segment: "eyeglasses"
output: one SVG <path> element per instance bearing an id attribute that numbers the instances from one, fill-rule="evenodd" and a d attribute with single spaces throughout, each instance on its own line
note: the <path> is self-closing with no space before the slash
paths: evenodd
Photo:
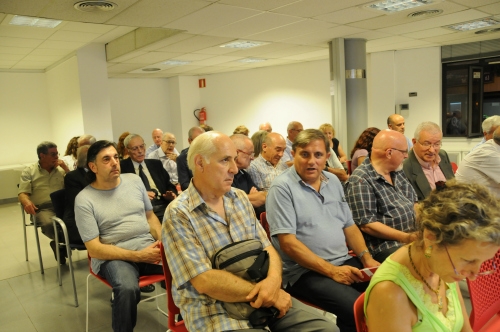
<path id="1" fill-rule="evenodd" d="M 487 271 L 483 271 L 476 274 L 475 275 L 476 277 L 490 275 L 495 273 L 497 269 L 495 262 L 492 259 L 491 261 L 492 269 Z M 447 249 L 446 245 L 444 245 L 445 249 L 453 268 L 456 276 L 460 275 L 457 271 L 455 266 Z"/>
<path id="2" fill-rule="evenodd" d="M 45 155 L 50 155 L 52 157 L 59 157 L 60 154 L 57 152 L 50 152 L 52 153 L 48 153 Z"/>
<path id="3" fill-rule="evenodd" d="M 130 148 L 127 149 L 134 152 L 137 152 L 139 150 L 144 150 L 145 148 L 145 144 L 143 143 L 144 144 L 140 145 Z"/>
<path id="4" fill-rule="evenodd" d="M 168 141 L 164 140 L 162 141 L 168 144 L 171 144 L 176 145 L 176 141 L 172 141 L 170 140 Z"/>
<path id="5" fill-rule="evenodd" d="M 408 151 L 406 150 L 399 149 L 395 148 L 390 148 L 390 150 L 395 150 L 401 152 L 404 156 L 405 154 L 408 155 Z"/>
<path id="6" fill-rule="evenodd" d="M 430 149 L 432 147 L 437 150 L 438 148 L 439 150 L 442 145 L 442 142 L 432 143 L 425 141 L 427 142 L 421 143 L 420 141 L 416 141 L 426 150 Z"/>
<path id="7" fill-rule="evenodd" d="M 241 152 L 249 156 L 249 157 L 253 157 L 254 154 L 252 153 L 248 153 L 242 150 L 237 149 L 237 152 Z"/>
<path id="8" fill-rule="evenodd" d="M 289 129 L 292 131 L 300 132 L 304 129 Z"/>

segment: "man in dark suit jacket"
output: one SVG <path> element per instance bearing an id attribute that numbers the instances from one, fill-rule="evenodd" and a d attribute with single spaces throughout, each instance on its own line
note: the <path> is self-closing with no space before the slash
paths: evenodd
<path id="1" fill-rule="evenodd" d="M 403 169 L 407 177 L 417 194 L 419 202 L 429 195 L 431 191 L 435 189 L 437 182 L 449 180 L 455 177 L 452 168 L 447 152 L 441 149 L 442 132 L 440 127 L 436 124 L 432 122 L 423 122 L 417 128 L 415 132 L 415 138 L 413 138 L 413 149 L 409 152 L 408 157 L 404 162 Z"/>
<path id="2" fill-rule="evenodd" d="M 186 190 L 188 187 L 193 176 L 193 174 L 188 166 L 187 160 L 187 156 L 189 147 L 181 151 L 180 155 L 177 158 L 177 164 L 178 180 L 182 190 Z M 190 144 L 196 137 L 205 132 L 205 130 L 200 127 L 192 127 L 188 133 L 188 143 Z"/>
<path id="3" fill-rule="evenodd" d="M 170 178 L 168 172 L 164 168 L 161 161 L 153 159 L 145 159 L 145 146 L 144 141 L 141 136 L 134 134 L 130 134 L 125 138 L 124 143 L 129 152 L 130 158 L 125 159 L 120 162 L 121 173 L 134 173 L 141 177 L 148 193 L 150 199 L 153 206 L 153 211 L 161 222 L 167 205 L 176 197 L 176 187 L 170 182 Z"/>

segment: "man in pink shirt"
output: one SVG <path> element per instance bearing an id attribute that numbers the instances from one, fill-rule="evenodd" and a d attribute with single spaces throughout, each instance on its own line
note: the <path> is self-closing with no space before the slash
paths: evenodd
<path id="1" fill-rule="evenodd" d="M 422 200 L 429 195 L 432 190 L 436 189 L 436 183 L 440 182 L 444 182 L 455 177 L 447 153 L 441 149 L 442 131 L 438 125 L 432 122 L 423 122 L 417 126 L 413 140 L 413 149 L 409 152 L 408 157 L 404 162 L 403 169 L 408 179 L 418 195 L 418 201 Z"/>

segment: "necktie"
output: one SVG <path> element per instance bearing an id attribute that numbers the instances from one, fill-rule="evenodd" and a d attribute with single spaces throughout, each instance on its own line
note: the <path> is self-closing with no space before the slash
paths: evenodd
<path id="1" fill-rule="evenodd" d="M 139 167 L 139 175 L 144 184 L 146 188 L 146 191 L 151 191 L 151 187 L 147 178 L 143 170 L 142 164 L 140 164 Z"/>

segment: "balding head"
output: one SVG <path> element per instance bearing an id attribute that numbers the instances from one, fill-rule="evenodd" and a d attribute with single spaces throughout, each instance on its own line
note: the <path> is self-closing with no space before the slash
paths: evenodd
<path id="1" fill-rule="evenodd" d="M 167 132 L 163 134 L 161 144 L 160 146 L 162 150 L 165 154 L 169 153 L 170 154 L 174 153 L 175 148 L 176 144 L 176 139 L 174 134 Z"/>
<path id="2" fill-rule="evenodd" d="M 270 123 L 269 122 L 265 122 L 259 125 L 259 130 L 264 130 L 270 133 L 272 132 L 272 127 Z"/>
<path id="3" fill-rule="evenodd" d="M 190 145 L 191 143 L 196 137 L 205 132 L 205 131 L 203 128 L 199 127 L 192 127 L 188 132 L 188 141 Z"/>
<path id="4" fill-rule="evenodd" d="M 80 136 L 77 141 L 78 143 L 78 147 L 80 147 L 84 145 L 91 145 L 96 142 L 96 138 L 94 136 L 87 134 L 83 134 L 85 135 Z"/>
<path id="5" fill-rule="evenodd" d="M 377 166 L 379 166 L 385 171 L 389 172 L 402 169 L 402 164 L 404 160 L 408 155 L 408 147 L 406 139 L 402 133 L 392 130 L 383 130 L 376 135 L 373 141 L 372 152 L 370 158 L 372 163 L 377 170 Z"/>
<path id="6" fill-rule="evenodd" d="M 287 128 L 288 138 L 292 143 L 294 142 L 298 134 L 303 130 L 303 126 L 300 122 L 294 121 L 293 121 L 289 123 Z"/>
<path id="7" fill-rule="evenodd" d="M 245 169 L 249 167 L 251 162 L 254 158 L 254 147 L 251 139 L 243 134 L 235 134 L 230 137 L 234 144 L 237 150 L 237 154 L 236 163 L 238 169 Z"/>
<path id="8" fill-rule="evenodd" d="M 405 130 L 405 121 L 404 117 L 398 114 L 393 114 L 388 117 L 387 122 L 388 128 L 392 130 L 397 131 L 403 134 L 404 134 Z"/>
<path id="9" fill-rule="evenodd" d="M 286 141 L 281 134 L 272 132 L 267 135 L 262 145 L 262 150 L 261 154 L 263 158 L 269 162 L 275 167 L 281 159 L 283 155 L 284 151 L 286 147 Z"/>
<path id="10" fill-rule="evenodd" d="M 160 146 L 162 141 L 163 131 L 161 129 L 157 128 L 152 131 L 152 138 L 154 142 L 157 146 Z"/>

